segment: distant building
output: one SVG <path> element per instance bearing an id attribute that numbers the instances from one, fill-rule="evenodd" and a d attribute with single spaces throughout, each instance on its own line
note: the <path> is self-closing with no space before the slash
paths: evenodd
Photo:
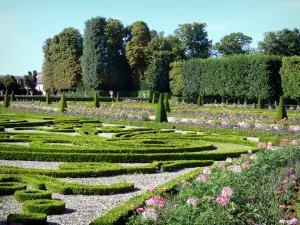
<path id="1" fill-rule="evenodd" d="M 43 79 L 42 74 L 43 73 L 39 72 L 37 74 L 37 83 L 36 90 L 42 92 L 43 95 L 47 94 L 46 93 L 43 87 Z"/>

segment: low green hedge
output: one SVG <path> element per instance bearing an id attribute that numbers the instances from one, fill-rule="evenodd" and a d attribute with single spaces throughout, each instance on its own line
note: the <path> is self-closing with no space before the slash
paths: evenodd
<path id="1" fill-rule="evenodd" d="M 20 190 L 24 190 L 26 189 L 26 185 L 22 183 L 14 182 L 0 182 L 0 195 L 10 195 L 15 193 L 16 191 Z"/>
<path id="2" fill-rule="evenodd" d="M 52 215 L 59 214 L 63 213 L 65 209 L 65 205 L 64 201 L 60 200 L 55 200 L 40 199 L 36 200 L 29 200 L 24 202 L 23 205 L 23 211 L 26 213 L 44 213 L 48 215 Z"/>
<path id="3" fill-rule="evenodd" d="M 12 225 L 43 225 L 47 224 L 47 215 L 43 213 L 25 213 L 23 214 L 9 214 L 7 218 L 7 224 Z"/>
<path id="4" fill-rule="evenodd" d="M 18 201 L 22 202 L 27 200 L 44 199 L 51 199 L 52 197 L 52 193 L 48 191 L 40 190 L 22 190 L 20 191 L 16 191 L 14 194 L 14 198 Z"/>
<path id="5" fill-rule="evenodd" d="M 190 160 L 188 161 L 177 161 L 164 164 L 161 165 L 161 171 L 165 172 L 172 171 L 184 168 L 197 167 L 203 167 L 212 165 L 215 162 L 212 160 Z"/>

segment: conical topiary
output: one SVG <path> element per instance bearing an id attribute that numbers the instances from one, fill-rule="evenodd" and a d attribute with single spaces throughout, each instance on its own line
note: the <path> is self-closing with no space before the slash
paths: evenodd
<path id="1" fill-rule="evenodd" d="M 165 93 L 164 96 L 164 105 L 166 112 L 170 112 L 171 111 L 170 108 L 169 101 L 169 97 L 168 93 Z"/>
<path id="2" fill-rule="evenodd" d="M 119 102 L 119 92 L 117 92 L 116 101 L 117 102 Z"/>
<path id="3" fill-rule="evenodd" d="M 199 94 L 198 98 L 197 103 L 198 106 L 202 106 L 203 104 L 203 99 L 201 95 Z"/>
<path id="4" fill-rule="evenodd" d="M 98 98 L 98 93 L 96 92 L 94 96 L 94 107 L 99 108 L 100 107 L 99 96 Z"/>
<path id="5" fill-rule="evenodd" d="M 14 90 L 12 90 L 10 101 L 10 102 L 15 101 L 15 99 Z"/>
<path id="6" fill-rule="evenodd" d="M 217 99 L 215 99 L 214 102 L 214 104 L 217 104 Z"/>
<path id="7" fill-rule="evenodd" d="M 262 109 L 263 107 L 261 98 L 259 95 L 257 102 L 257 109 Z"/>
<path id="8" fill-rule="evenodd" d="M 67 104 L 65 96 L 65 95 L 64 91 L 61 96 L 60 103 L 60 105 L 59 112 L 63 113 L 66 112 L 67 108 Z"/>
<path id="9" fill-rule="evenodd" d="M 50 91 L 47 91 L 46 96 L 46 104 L 50 105 L 51 103 Z"/>
<path id="10" fill-rule="evenodd" d="M 280 96 L 280 99 L 279 104 L 277 110 L 276 120 L 279 121 L 283 119 L 288 119 L 288 118 L 285 105 L 284 97 L 282 96 Z"/>
<path id="11" fill-rule="evenodd" d="M 4 96 L 3 107 L 3 108 L 7 108 L 9 105 L 9 100 L 8 93 L 7 89 Z"/>
<path id="12" fill-rule="evenodd" d="M 159 99 L 156 110 L 156 113 L 155 122 L 160 123 L 164 122 L 168 122 L 167 117 L 166 111 L 164 105 L 164 99 L 163 94 L 160 94 Z"/>
<path id="13" fill-rule="evenodd" d="M 152 104 L 155 104 L 156 94 L 157 93 L 153 92 L 152 99 Z"/>
<path id="14" fill-rule="evenodd" d="M 238 98 L 237 104 L 240 105 L 241 103 L 240 104 L 240 99 Z"/>
<path id="15" fill-rule="evenodd" d="M 229 103 L 228 99 L 226 99 L 226 103 L 224 104 L 229 105 Z"/>

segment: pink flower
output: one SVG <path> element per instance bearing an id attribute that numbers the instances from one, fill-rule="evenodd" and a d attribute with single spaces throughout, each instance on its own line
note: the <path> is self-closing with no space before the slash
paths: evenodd
<path id="1" fill-rule="evenodd" d="M 279 205 L 279 208 L 283 209 L 287 209 L 288 207 L 285 205 Z"/>
<path id="2" fill-rule="evenodd" d="M 162 190 L 162 192 L 166 192 L 168 189 L 165 187 L 163 187 Z"/>
<path id="3" fill-rule="evenodd" d="M 280 195 L 287 193 L 287 189 L 283 188 L 278 188 L 277 190 L 277 194 Z"/>
<path id="4" fill-rule="evenodd" d="M 218 164 L 218 168 L 225 168 L 226 167 L 225 163 L 221 162 L 219 163 Z"/>
<path id="5" fill-rule="evenodd" d="M 249 168 L 250 167 L 250 163 L 249 162 L 246 162 L 242 163 L 242 168 L 245 169 Z"/>
<path id="6" fill-rule="evenodd" d="M 131 209 L 136 209 L 138 207 L 135 205 L 131 205 L 131 207 L 130 205 Z"/>
<path id="7" fill-rule="evenodd" d="M 207 180 L 207 176 L 204 174 L 202 173 L 198 175 L 197 180 L 199 181 L 206 182 Z"/>
<path id="8" fill-rule="evenodd" d="M 228 166 L 227 169 L 229 171 L 236 173 L 241 173 L 242 171 L 242 167 L 238 165 L 230 165 L 232 166 Z"/>
<path id="9" fill-rule="evenodd" d="M 298 144 L 296 140 L 292 140 L 291 144 L 293 145 L 297 145 Z"/>
<path id="10" fill-rule="evenodd" d="M 224 187 L 222 190 L 221 195 L 226 196 L 228 197 L 232 195 L 233 190 L 232 189 L 228 187 Z"/>
<path id="11" fill-rule="evenodd" d="M 144 212 L 144 208 L 137 208 L 136 211 L 138 213 Z"/>
<path id="12" fill-rule="evenodd" d="M 298 221 L 297 218 L 293 218 L 293 219 L 287 221 L 287 224 L 290 225 L 298 225 Z"/>
<path id="13" fill-rule="evenodd" d="M 248 157 L 248 154 L 241 154 L 241 157 Z"/>
<path id="14" fill-rule="evenodd" d="M 289 176 L 294 174 L 294 170 L 295 172 L 294 168 L 290 168 L 288 171 L 288 174 Z"/>
<path id="15" fill-rule="evenodd" d="M 158 206 L 159 208 L 163 208 L 165 204 L 164 198 L 160 196 L 152 196 L 151 198 L 145 201 L 146 205 L 149 206 Z"/>
<path id="16" fill-rule="evenodd" d="M 229 202 L 229 201 L 228 197 L 221 194 L 222 195 L 219 195 L 216 199 L 216 203 L 223 206 L 227 206 Z"/>
<path id="17" fill-rule="evenodd" d="M 296 185 L 296 181 L 295 180 L 291 180 L 291 184 Z"/>
<path id="18" fill-rule="evenodd" d="M 198 203 L 198 200 L 194 198 L 189 198 L 187 201 L 188 204 L 194 206 L 192 207 L 197 207 Z"/>
<path id="19" fill-rule="evenodd" d="M 258 144 L 258 148 L 262 149 L 266 149 L 267 147 L 267 145 L 263 142 L 259 142 Z"/>
<path id="20" fill-rule="evenodd" d="M 284 180 L 280 183 L 284 184 L 288 184 L 288 180 Z"/>
<path id="21" fill-rule="evenodd" d="M 227 157 L 226 162 L 230 163 L 234 160 L 232 158 L 228 158 Z"/>
<path id="22" fill-rule="evenodd" d="M 155 187 L 151 187 L 149 190 L 149 191 L 154 193 L 155 191 L 156 193 L 156 188 Z"/>
<path id="23" fill-rule="evenodd" d="M 257 158 L 258 157 L 254 154 L 251 154 L 250 157 L 251 160 L 255 161 Z"/>
<path id="24" fill-rule="evenodd" d="M 211 168 L 207 167 L 206 166 L 203 170 L 203 174 L 211 174 L 212 172 Z"/>

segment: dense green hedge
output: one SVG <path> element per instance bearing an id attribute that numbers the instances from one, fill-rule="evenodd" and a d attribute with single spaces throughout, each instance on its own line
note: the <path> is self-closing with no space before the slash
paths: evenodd
<path id="1" fill-rule="evenodd" d="M 47 214 L 41 213 L 24 213 L 22 214 L 12 214 L 8 215 L 7 219 L 7 223 L 10 224 L 21 225 L 43 225 L 47 224 Z"/>
<path id="2" fill-rule="evenodd" d="M 29 200 L 24 202 L 23 207 L 23 211 L 26 213 L 43 213 L 48 215 L 52 215 L 59 214 L 63 213 L 65 209 L 65 205 L 64 201 L 60 200 L 39 199 L 37 200 Z"/>
<path id="3" fill-rule="evenodd" d="M 24 190 L 26 189 L 26 185 L 22 183 L 14 182 L 4 182 L 0 181 L 0 195 L 10 195 L 15 193 L 16 191 L 20 190 Z"/>
<path id="4" fill-rule="evenodd" d="M 279 95 L 281 90 L 281 81 L 279 72 L 281 65 L 281 58 L 277 56 L 253 55 L 235 55 L 221 58 L 201 59 L 196 59 L 185 62 L 182 69 L 184 80 L 183 94 L 186 96 L 198 96 L 200 93 L 206 95 L 234 96 L 239 97 L 255 98 L 259 96 L 262 98 L 267 98 Z"/>
<path id="5" fill-rule="evenodd" d="M 17 191 L 14 193 L 14 197 L 17 201 L 21 201 L 22 202 L 27 200 L 44 199 L 51 199 L 52 197 L 52 193 L 47 191 L 41 190 L 19 190 L 21 191 Z"/>

